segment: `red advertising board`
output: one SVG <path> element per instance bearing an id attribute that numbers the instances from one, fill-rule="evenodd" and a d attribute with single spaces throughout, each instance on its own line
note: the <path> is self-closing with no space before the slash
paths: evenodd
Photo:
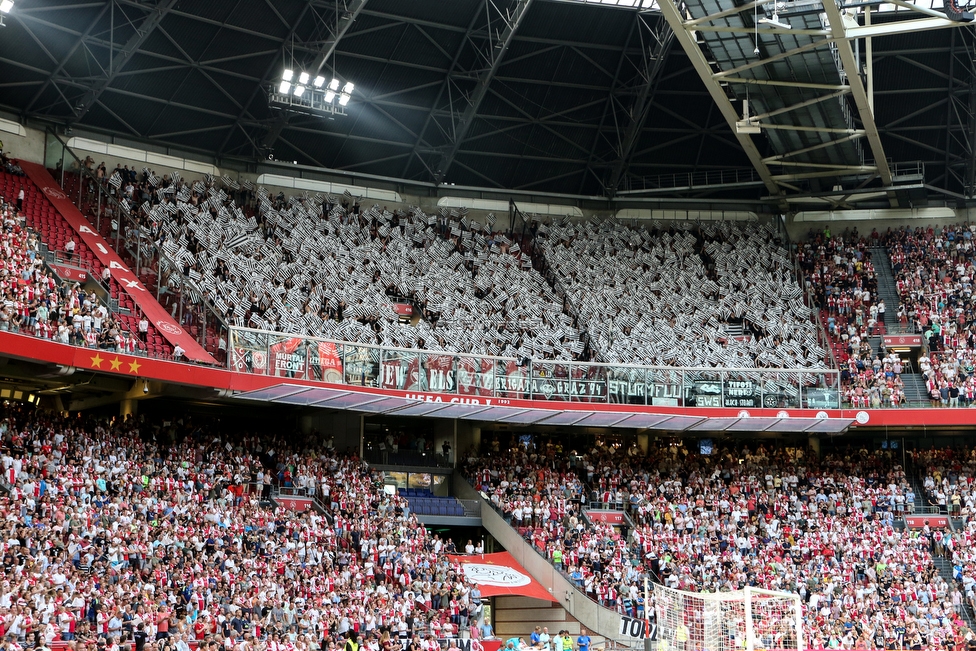
<path id="1" fill-rule="evenodd" d="M 624 516 L 623 511 L 603 509 L 590 509 L 585 511 L 586 515 L 591 521 L 596 522 L 607 523 L 616 526 L 622 525 L 624 521 Z"/>
<path id="2" fill-rule="evenodd" d="M 916 335 L 885 335 L 883 338 L 885 346 L 889 348 L 894 347 L 921 347 L 922 341 L 921 335 L 914 334 Z"/>
<path id="3" fill-rule="evenodd" d="M 490 554 L 474 555 L 448 555 L 449 560 L 462 566 L 467 580 L 477 585 L 484 597 L 497 596 L 523 596 L 548 601 L 558 600 L 549 592 L 522 567 L 508 551 Z"/>
<path id="4" fill-rule="evenodd" d="M 298 512 L 302 512 L 312 508 L 312 504 L 311 500 L 307 498 L 285 497 L 279 497 L 274 500 L 283 508 Z"/>
<path id="5" fill-rule="evenodd" d="M 906 525 L 911 529 L 922 529 L 926 524 L 931 528 L 944 528 L 949 526 L 948 517 L 943 515 L 916 515 L 905 517 Z"/>
<path id="6" fill-rule="evenodd" d="M 83 283 L 87 281 L 88 276 L 87 271 L 73 267 L 60 264 L 51 264 L 49 265 L 58 277 L 64 280 L 79 282 Z"/>

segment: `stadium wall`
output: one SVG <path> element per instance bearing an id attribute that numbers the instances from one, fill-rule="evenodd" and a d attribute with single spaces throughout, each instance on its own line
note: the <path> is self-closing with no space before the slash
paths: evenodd
<path id="1" fill-rule="evenodd" d="M 0 117 L 0 139 L 3 143 L 3 153 L 9 157 L 25 160 L 29 162 L 42 163 L 44 158 L 45 142 L 45 135 L 43 131 L 27 127 L 14 120 Z"/>
<path id="2" fill-rule="evenodd" d="M 868 236 L 874 228 L 883 234 L 889 227 L 894 229 L 904 226 L 912 228 L 949 225 L 972 220 L 976 215 L 972 209 L 955 209 L 947 207 L 925 207 L 927 208 L 841 211 L 809 211 L 797 213 L 786 220 L 786 227 L 792 241 L 796 242 L 806 240 L 810 231 L 821 232 L 829 226 L 832 234 L 839 234 L 848 229 L 857 229 L 860 235 Z"/>

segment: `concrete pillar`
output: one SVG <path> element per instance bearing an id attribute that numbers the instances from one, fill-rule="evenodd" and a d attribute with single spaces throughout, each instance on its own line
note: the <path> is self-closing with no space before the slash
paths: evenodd
<path id="1" fill-rule="evenodd" d="M 649 446 L 649 434 L 638 434 L 636 438 L 637 444 L 645 456 L 648 452 Z"/>
<path id="2" fill-rule="evenodd" d="M 480 449 L 481 441 L 481 428 L 472 424 L 469 420 L 457 420 L 457 443 L 455 447 L 455 459 L 462 459 L 464 454 L 473 449 Z"/>
<path id="3" fill-rule="evenodd" d="M 130 398 L 120 401 L 120 415 L 124 418 L 128 416 L 135 417 L 138 412 L 138 401 Z"/>
<path id="4" fill-rule="evenodd" d="M 808 445 L 810 449 L 812 449 L 817 459 L 821 458 L 821 442 L 819 436 L 811 436 L 808 440 Z"/>

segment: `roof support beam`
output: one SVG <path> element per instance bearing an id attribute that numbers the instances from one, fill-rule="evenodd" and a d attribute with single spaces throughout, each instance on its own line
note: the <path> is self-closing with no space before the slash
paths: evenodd
<path id="1" fill-rule="evenodd" d="M 308 0 L 292 26 L 287 36 L 282 42 L 278 56 L 274 59 L 263 74 L 260 82 L 255 88 L 234 121 L 234 127 L 238 127 L 247 135 L 242 122 L 247 115 L 254 100 L 263 89 L 284 56 L 289 42 L 293 37 L 302 21 L 312 6 L 312 0 Z M 223 154 L 235 130 L 233 127 L 228 132 L 216 153 L 218 158 Z M 255 147 L 257 156 L 263 153 Z M 254 142 L 248 134 L 248 141 Z"/>
<path id="2" fill-rule="evenodd" d="M 415 156 L 433 177 L 434 173 L 421 154 L 420 145 L 425 144 L 424 135 L 427 131 L 427 127 L 434 118 L 434 114 L 439 110 L 441 99 L 451 86 L 451 78 L 472 35 L 481 15 L 480 7 L 473 15 L 461 43 L 455 52 L 443 81 L 431 106 L 423 125 L 418 133 L 413 145 L 413 151 L 404 166 L 402 176 L 406 176 Z"/>
<path id="3" fill-rule="evenodd" d="M 864 130 L 874 157 L 880 179 L 885 187 L 892 184 L 892 175 L 883 148 L 872 108 L 872 103 L 861 80 L 860 73 L 850 43 L 847 39 L 847 30 L 835 0 L 824 0 L 823 4 L 829 25 L 836 41 L 836 48 L 849 84 L 854 102 L 858 110 Z"/>
<path id="4" fill-rule="evenodd" d="M 358 17 L 369 0 L 349 0 L 345 5 L 345 9 L 340 15 L 337 22 L 335 31 L 331 37 L 326 40 L 319 55 L 315 59 L 311 67 L 317 73 L 319 72 L 335 51 L 338 44 Z"/>
<path id="5" fill-rule="evenodd" d="M 713 78 L 713 72 L 702 51 L 690 33 L 691 27 L 685 25 L 674 0 L 659 0 L 662 13 L 672 29 L 678 42 L 683 48 L 733 133 L 769 192 L 775 195 L 782 195 L 781 190 L 768 167 L 763 161 L 763 157 L 750 135 L 737 132 L 736 125 L 740 117 L 719 82 Z"/>
<path id="6" fill-rule="evenodd" d="M 80 98 L 76 113 L 67 121 L 68 125 L 76 124 L 81 121 L 115 79 L 117 75 L 127 64 L 146 40 L 159 25 L 168 12 L 177 4 L 178 0 L 163 0 L 160 4 L 152 8 L 149 13 L 126 43 L 118 54 L 111 57 L 111 64 L 106 76 Z"/>
<path id="7" fill-rule="evenodd" d="M 660 74 L 668 57 L 674 38 L 674 32 L 666 21 L 654 16 L 655 25 L 649 24 L 650 16 L 641 14 L 638 19 L 639 23 L 638 28 L 640 35 L 647 35 L 642 40 L 643 63 L 640 76 L 641 80 L 637 95 L 630 109 L 629 122 L 625 128 L 618 155 L 607 189 L 611 197 L 616 192 L 630 165 L 636 144 L 644 127 L 660 81 Z"/>
<path id="8" fill-rule="evenodd" d="M 99 23 L 106 12 L 115 0 L 107 0 L 104 4 L 101 10 L 87 27 L 84 32 L 79 35 L 70 49 L 64 56 L 55 70 L 51 73 L 49 77 L 28 103 L 26 107 L 23 111 L 24 114 L 30 114 L 31 110 L 50 84 L 54 83 L 54 78 L 61 74 L 68 62 L 74 54 L 83 44 L 88 36 Z"/>
<path id="9" fill-rule="evenodd" d="M 489 66 L 478 75 L 477 83 L 465 100 L 467 105 L 454 127 L 452 142 L 443 153 L 434 172 L 434 182 L 439 185 L 448 173 L 487 93 L 492 80 L 501 66 L 502 62 L 527 11 L 534 0 L 514 0 L 503 12 L 494 0 L 486 0 L 486 12 L 497 15 L 497 21 L 489 21 L 489 40 L 479 52 L 480 56 Z M 501 21 L 502 29 L 498 32 L 493 32 L 491 23 Z"/>

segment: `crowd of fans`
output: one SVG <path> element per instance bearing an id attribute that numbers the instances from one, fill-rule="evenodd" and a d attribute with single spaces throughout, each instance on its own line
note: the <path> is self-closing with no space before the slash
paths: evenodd
<path id="1" fill-rule="evenodd" d="M 92 347 L 113 351 L 132 352 L 136 350 L 136 337 L 122 328 L 110 315 L 104 304 L 99 301 L 94 293 L 88 292 L 77 283 L 57 280 L 45 266 L 40 254 L 40 243 L 36 234 L 26 228 L 21 211 L 0 196 L 0 215 L 2 219 L 2 231 L 0 236 L 0 293 L 3 302 L 0 308 L 0 331 L 21 332 L 67 344 Z"/>
<path id="2" fill-rule="evenodd" d="M 697 224 L 630 226 L 618 222 L 593 220 L 581 223 L 565 223 L 539 229 L 538 238 L 547 263 L 588 332 L 599 361 L 669 366 L 751 368 L 826 368 L 825 351 L 817 342 L 817 332 L 792 271 L 792 262 L 771 226 L 757 223 L 722 222 Z"/>
<path id="3" fill-rule="evenodd" d="M 953 577 L 962 585 L 965 599 L 972 609 L 976 609 L 976 553 L 973 549 L 973 542 L 976 535 L 976 471 L 976 448 L 965 447 L 914 451 L 912 455 L 914 467 L 922 480 L 924 495 L 929 506 L 936 507 L 941 512 L 960 519 L 962 526 L 937 537 L 936 544 L 936 553 L 951 560 L 953 567 Z"/>
<path id="4" fill-rule="evenodd" d="M 939 227 L 889 229 L 882 239 L 888 247 L 900 302 L 898 314 L 902 323 L 924 336 L 928 351 L 921 370 L 926 381 L 926 388 L 933 405 L 952 406 L 971 403 L 976 396 L 976 382 L 973 371 L 976 360 L 976 334 L 973 329 L 974 317 L 972 282 L 975 273 L 972 225 L 966 224 Z"/>
<path id="5" fill-rule="evenodd" d="M 0 413 L 3 477 L 0 504 L 4 525 L 0 603 L 0 637 L 11 651 L 26 647 L 43 648 L 61 640 L 79 648 L 155 650 L 202 649 L 293 651 L 340 650 L 353 630 L 368 651 L 389 651 L 391 638 L 404 646 L 456 637 L 477 618 L 481 595 L 441 553 L 444 542 L 419 525 L 402 498 L 384 493 L 382 477 L 353 456 L 323 447 L 321 436 L 263 436 L 235 427 L 199 423 L 188 417 L 170 419 L 120 418 L 101 420 L 5 405 Z M 297 512 L 276 508 L 261 498 L 272 483 L 288 486 L 300 482 L 319 498 L 323 508 Z"/>
<path id="6" fill-rule="evenodd" d="M 158 177 L 148 168 L 141 176 L 126 168 L 107 175 L 98 167 L 106 186 L 136 208 L 132 211 L 164 261 L 161 278 L 189 286 L 191 295 L 205 299 L 228 323 L 265 330 L 318 336 L 352 342 L 484 354 L 571 360 L 584 356 L 584 343 L 560 300 L 522 252 L 517 242 L 494 228 L 495 218 L 490 214 L 483 223 L 469 219 L 463 210 L 426 214 L 418 208 L 391 211 L 377 206 L 363 208 L 352 198 L 270 195 L 265 189 L 223 181 L 223 188 L 212 178 L 189 183 L 177 175 Z M 421 319 L 404 320 L 394 304 L 410 303 Z"/>
<path id="7" fill-rule="evenodd" d="M 810 297 L 831 340 L 842 375 L 845 403 L 857 408 L 899 407 L 905 403 L 904 385 L 901 376 L 905 364 L 896 353 L 873 349 L 869 337 L 884 334 L 884 316 L 888 307 L 878 297 L 878 283 L 870 249 L 878 244 L 877 232 L 873 232 L 869 238 L 861 237 L 856 230 L 833 236 L 828 229 L 821 233 L 812 230 L 806 241 L 798 247 L 797 258 Z"/>
<path id="8" fill-rule="evenodd" d="M 915 496 L 898 459 L 889 451 L 848 450 L 819 459 L 808 450 L 751 444 L 719 449 L 705 456 L 682 446 L 663 445 L 648 452 L 598 445 L 582 454 L 566 453 L 557 441 L 468 458 L 467 476 L 531 544 L 592 599 L 634 617 L 641 608 L 645 576 L 681 590 L 715 592 L 753 586 L 799 594 L 803 603 L 804 635 L 808 648 L 950 648 L 974 637 L 962 621 L 960 605 L 972 586 L 944 581 L 931 557 L 945 533 L 927 528 L 917 531 L 897 528 L 893 519 L 913 509 Z M 625 509 L 631 521 L 619 526 L 589 519 L 585 511 L 589 505 Z"/>
<path id="9" fill-rule="evenodd" d="M 163 284 L 175 274 L 229 322 L 259 329 L 319 336 L 353 342 L 524 358 L 601 361 L 667 365 L 794 368 L 825 368 L 825 355 L 792 274 L 789 256 L 769 226 L 726 222 L 696 227 L 629 228 L 616 222 L 544 225 L 533 228 L 549 271 L 559 277 L 550 284 L 536 271 L 515 235 L 496 230 L 490 214 L 483 223 L 469 218 L 463 209 L 427 214 L 419 209 L 364 208 L 352 197 L 270 195 L 265 189 L 210 177 L 198 182 L 118 166 L 113 172 L 89 162 L 109 192 L 124 200 L 164 259 Z M 421 318 L 405 322 L 393 308 L 395 302 L 410 302 Z M 762 261 L 762 273 L 741 263 L 743 258 Z"/>

